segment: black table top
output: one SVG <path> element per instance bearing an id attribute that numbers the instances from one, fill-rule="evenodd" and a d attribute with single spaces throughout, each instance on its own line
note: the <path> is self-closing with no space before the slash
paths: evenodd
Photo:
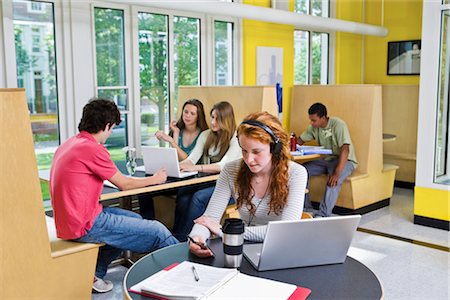
<path id="1" fill-rule="evenodd" d="M 246 274 L 280 281 L 311 289 L 311 293 L 308 299 L 381 299 L 383 295 L 382 287 L 376 275 L 368 268 L 358 261 L 348 256 L 344 264 L 339 264 L 297 268 L 259 272 L 253 268 L 249 262 L 243 257 L 240 269 L 241 272 Z M 124 291 L 128 291 L 130 287 L 153 274 L 172 264 L 186 260 L 218 267 L 223 267 L 224 260 L 221 239 L 210 241 L 210 246 L 215 254 L 215 258 L 200 259 L 189 253 L 188 247 L 188 243 L 182 243 L 161 249 L 147 255 L 133 265 L 128 271 L 124 279 Z M 128 296 L 133 299 L 150 299 L 134 293 L 128 293 Z"/>

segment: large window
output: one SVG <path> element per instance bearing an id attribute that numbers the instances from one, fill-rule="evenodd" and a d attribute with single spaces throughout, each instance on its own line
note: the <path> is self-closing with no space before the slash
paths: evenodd
<path id="1" fill-rule="evenodd" d="M 174 111 L 172 119 L 177 119 L 178 94 L 178 86 L 183 86 L 201 85 L 201 63 L 200 18 L 140 11 L 138 17 L 139 69 L 140 95 L 140 121 L 141 145 L 157 145 L 158 141 L 154 136 L 155 131 L 160 130 L 169 132 L 170 110 Z"/>
<path id="2" fill-rule="evenodd" d="M 328 84 L 329 46 L 329 34 L 327 33 L 314 32 L 301 30 L 294 30 L 294 84 Z M 314 16 L 329 17 L 329 0 L 295 0 L 295 12 L 303 14 L 309 14 Z"/>
<path id="3" fill-rule="evenodd" d="M 141 143 L 146 145 L 157 144 L 157 140 L 154 137 L 154 132 L 160 129 L 164 130 L 169 118 L 169 112 L 168 57 L 168 40 L 169 36 L 168 31 L 168 16 L 166 15 L 138 12 L 139 58 L 140 96 L 140 116 L 141 124 L 140 128 L 141 138 Z"/>
<path id="4" fill-rule="evenodd" d="M 50 169 L 54 152 L 60 141 L 58 121 L 58 99 L 56 69 L 55 36 L 54 29 L 54 8 L 52 3 L 43 2 L 15 0 L 13 4 L 13 22 L 15 43 L 17 86 L 25 89 L 30 117 L 38 168 L 44 170 Z M 49 198 L 47 185 L 43 184 L 42 188 L 44 200 Z"/>
<path id="5" fill-rule="evenodd" d="M 214 81 L 215 85 L 233 85 L 233 22 L 218 21 L 214 21 L 214 67 Z"/>
<path id="6" fill-rule="evenodd" d="M 110 137 L 108 138 L 106 146 L 109 150 L 113 160 L 123 160 L 124 155 L 121 149 L 128 144 L 128 136 L 129 90 L 127 84 L 125 58 L 125 44 L 124 37 L 125 33 L 124 24 L 124 11 L 119 9 L 101 8 L 97 6 L 94 10 L 95 30 L 95 37 L 97 93 L 98 97 L 109 99 L 114 101 L 118 107 L 121 113 L 122 121 L 120 125 L 115 127 Z"/>

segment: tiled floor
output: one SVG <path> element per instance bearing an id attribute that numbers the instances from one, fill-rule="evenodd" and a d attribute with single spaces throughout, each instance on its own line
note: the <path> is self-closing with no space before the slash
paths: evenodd
<path id="1" fill-rule="evenodd" d="M 384 299 L 388 300 L 393 299 L 450 299 L 450 253 L 443 251 L 406 242 L 361 232 L 356 232 L 348 255 L 367 265 L 379 278 L 384 290 Z M 393 235 L 438 245 L 450 247 L 450 232 L 413 224 L 413 190 L 396 188 L 390 206 L 364 215 L 361 220 L 360 227 Z M 120 266 L 109 269 L 106 279 L 112 280 L 115 284 L 113 292 L 102 294 L 94 294 L 92 299 L 123 299 L 122 280 L 126 272 L 126 268 Z"/>

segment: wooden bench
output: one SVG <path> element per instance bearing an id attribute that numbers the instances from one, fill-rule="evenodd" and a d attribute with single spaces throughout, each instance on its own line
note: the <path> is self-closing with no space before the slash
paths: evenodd
<path id="1" fill-rule="evenodd" d="M 80 252 L 92 249 L 96 249 L 105 244 L 81 243 L 70 241 L 63 240 L 57 237 L 55 224 L 53 218 L 46 216 L 46 223 L 50 245 L 51 251 L 51 257 L 55 258 Z"/>
<path id="2" fill-rule="evenodd" d="M 385 143 L 383 148 L 384 158 L 384 162 L 397 165 L 399 166 L 395 179 L 401 186 L 413 187 L 415 182 L 416 168 L 416 156 L 417 140 L 419 95 L 419 85 L 415 84 L 409 84 L 405 85 L 382 85 L 383 131 L 396 135 L 395 141 Z"/>
<path id="3" fill-rule="evenodd" d="M 382 116 L 382 91 L 380 85 L 304 85 L 300 86 L 294 86 L 291 107 L 290 129 L 299 136 L 309 126 L 308 109 L 314 102 L 321 102 L 327 107 L 328 115 L 339 117 L 347 123 L 359 164 L 357 168 L 344 182 L 336 204 L 335 211 L 344 213 L 351 212 L 364 213 L 389 204 L 389 200 L 392 195 L 395 176 L 397 165 L 383 163 Z M 312 201 L 318 203 L 322 198 L 325 189 L 327 176 L 315 176 L 310 179 L 310 193 Z"/>
<path id="4" fill-rule="evenodd" d="M 0 89 L 0 128 L 2 143 L 0 161 L 2 172 L 0 176 L 1 204 L 3 208 L 2 215 L 0 219 L 0 254 L 2 258 L 0 268 L 0 299 L 26 299 L 30 298 L 43 299 L 90 299 L 98 249 L 102 245 L 70 242 L 57 239 L 52 220 L 45 217 L 32 136 L 30 121 L 24 89 Z"/>

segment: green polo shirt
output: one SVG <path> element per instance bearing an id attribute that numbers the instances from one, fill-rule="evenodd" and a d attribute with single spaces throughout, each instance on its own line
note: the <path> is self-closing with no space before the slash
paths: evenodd
<path id="1" fill-rule="evenodd" d="M 326 128 L 315 128 L 310 125 L 301 135 L 300 137 L 303 141 L 307 141 L 314 140 L 318 141 L 319 145 L 332 150 L 332 154 L 324 159 L 328 160 L 339 157 L 341 147 L 345 144 L 349 144 L 349 152 L 348 159 L 353 165 L 356 169 L 358 162 L 357 162 L 353 145 L 346 123 L 342 120 L 336 117 L 329 117 L 328 123 Z"/>

